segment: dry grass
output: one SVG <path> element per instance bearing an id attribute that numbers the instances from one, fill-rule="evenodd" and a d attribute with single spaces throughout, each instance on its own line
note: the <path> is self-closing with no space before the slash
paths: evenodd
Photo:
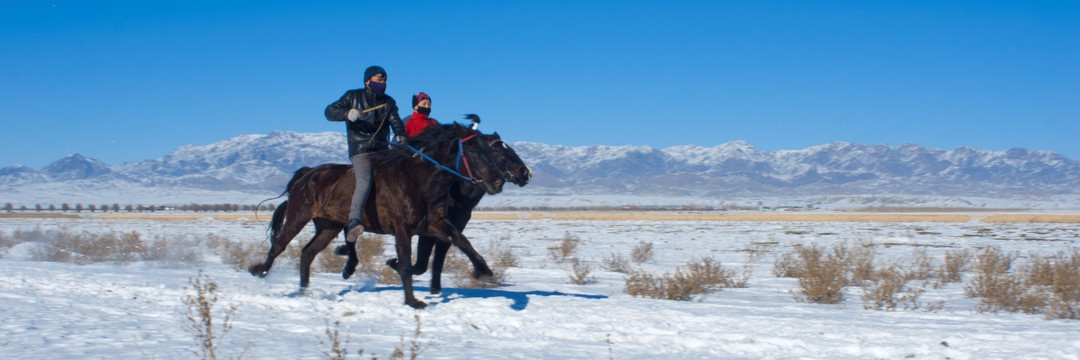
<path id="1" fill-rule="evenodd" d="M 183 314 L 186 320 L 183 324 L 183 328 L 195 338 L 198 350 L 192 352 L 198 357 L 205 360 L 217 358 L 217 351 L 221 343 L 233 326 L 232 320 L 238 308 L 235 304 L 226 306 L 224 310 L 215 311 L 219 300 L 217 290 L 218 284 L 212 280 L 200 270 L 197 276 L 190 279 L 191 288 L 185 288 L 188 293 L 181 299 L 185 306 Z M 221 319 L 220 324 L 215 325 L 215 318 Z M 234 358 L 243 358 L 243 353 Z"/>
<path id="2" fill-rule="evenodd" d="M 861 297 L 864 303 L 864 309 L 883 310 L 891 311 L 899 307 L 905 310 L 914 310 L 919 308 L 923 305 L 918 301 L 919 296 L 925 292 L 926 281 L 921 282 L 921 286 L 909 286 L 909 273 L 899 269 L 895 264 L 876 271 L 875 275 L 863 288 L 863 293 Z"/>
<path id="3" fill-rule="evenodd" d="M 444 272 L 452 274 L 455 286 L 467 288 L 494 288 L 509 281 L 508 268 L 519 266 L 519 260 L 504 239 L 489 244 L 481 253 L 493 254 L 488 262 L 489 267 L 493 273 L 491 282 L 484 282 L 473 278 L 474 269 L 467 257 L 452 248 L 448 253 L 444 267 Z"/>
<path id="4" fill-rule="evenodd" d="M 658 299 L 686 301 L 692 300 L 696 296 L 715 292 L 724 288 L 739 287 L 746 287 L 746 277 L 736 277 L 735 271 L 723 268 L 720 263 L 708 258 L 699 261 L 689 263 L 684 268 L 677 268 L 673 274 L 665 273 L 661 275 L 655 275 L 639 270 L 631 272 L 627 277 L 625 283 L 625 292 L 630 295 Z"/>
<path id="5" fill-rule="evenodd" d="M 962 281 L 963 274 L 967 269 L 972 258 L 971 252 L 966 249 L 952 251 L 946 251 L 944 257 L 944 261 L 937 273 L 938 274 L 937 283 L 940 284 L 958 282 Z"/>
<path id="6" fill-rule="evenodd" d="M 640 264 L 649 261 L 653 258 L 654 254 L 653 249 L 653 243 L 647 242 L 642 241 L 632 249 L 631 255 L 631 259 L 635 262 Z"/>
<path id="7" fill-rule="evenodd" d="M 591 266 L 587 263 L 577 258 L 573 258 L 571 261 L 571 272 L 569 276 L 569 280 L 571 284 L 580 285 L 585 285 L 594 283 L 597 281 L 595 276 L 591 272 Z"/>
<path id="8" fill-rule="evenodd" d="M 1015 253 L 1005 253 L 995 247 L 985 249 L 977 254 L 973 274 L 965 286 L 965 294 L 971 297 L 980 298 L 975 310 L 982 312 L 1022 312 L 1032 314 L 1039 313 L 1046 305 L 1046 294 L 1040 289 L 1031 287 L 1026 281 L 1024 271 L 1010 272 L 1014 262 L 1020 257 Z"/>
<path id="9" fill-rule="evenodd" d="M 625 257 L 617 253 L 613 253 L 608 257 L 603 258 L 603 268 L 609 271 L 617 272 L 626 274 L 630 272 L 631 268 L 628 261 Z"/>
<path id="10" fill-rule="evenodd" d="M 833 304 L 841 302 L 844 298 L 843 290 L 848 283 L 848 267 L 841 247 L 831 251 L 813 245 L 796 248 L 797 258 L 792 266 L 796 272 L 799 288 L 795 297 L 797 301 L 818 303 Z"/>
<path id="11" fill-rule="evenodd" d="M 549 253 L 552 259 L 560 261 L 571 259 L 575 254 L 579 245 L 581 244 L 581 240 L 577 236 L 567 233 L 561 240 L 557 246 L 549 247 Z"/>
<path id="12" fill-rule="evenodd" d="M 340 329 L 341 325 L 340 320 L 335 320 L 331 328 L 329 318 L 325 319 L 326 325 L 326 339 L 319 338 L 320 344 L 324 347 L 323 355 L 332 360 L 344 360 L 348 358 L 349 352 L 349 340 L 347 334 L 343 340 Z M 401 336 L 401 343 L 396 347 L 390 351 L 389 359 L 406 359 L 415 360 L 425 351 L 429 348 L 431 344 L 420 340 L 420 336 L 422 332 L 420 315 L 415 313 L 414 317 L 416 325 L 412 333 L 412 337 L 407 344 L 404 335 Z M 357 351 L 357 356 L 362 357 L 365 351 L 361 346 Z M 379 358 L 372 353 L 371 359 L 376 360 Z"/>

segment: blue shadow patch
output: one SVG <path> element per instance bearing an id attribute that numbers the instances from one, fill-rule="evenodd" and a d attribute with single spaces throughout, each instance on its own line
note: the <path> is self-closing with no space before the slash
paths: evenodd
<path id="1" fill-rule="evenodd" d="M 601 295 L 571 294 L 554 291 L 535 291 L 521 292 L 492 289 L 450 288 L 444 288 L 439 297 L 433 298 L 426 298 L 425 300 L 437 301 L 437 303 L 448 303 L 456 299 L 465 298 L 506 298 L 512 301 L 510 308 L 516 311 L 524 310 L 528 306 L 529 300 L 529 296 L 553 296 L 574 297 L 588 299 L 605 299 L 609 296 Z M 399 286 L 375 287 L 349 287 L 339 293 L 339 296 L 343 296 L 348 293 L 353 292 L 366 292 L 403 291 L 403 287 Z M 414 286 L 414 292 L 417 293 L 430 291 L 428 287 Z"/>

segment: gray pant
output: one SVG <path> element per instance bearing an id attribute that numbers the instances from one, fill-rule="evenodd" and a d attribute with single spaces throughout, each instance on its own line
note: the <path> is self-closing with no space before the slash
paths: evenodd
<path id="1" fill-rule="evenodd" d="M 349 215 L 349 219 L 357 219 L 362 220 L 362 212 L 370 192 L 373 176 L 373 172 L 369 158 L 370 153 L 361 153 L 354 156 L 350 159 L 353 165 L 353 169 L 356 179 L 356 183 Z"/>

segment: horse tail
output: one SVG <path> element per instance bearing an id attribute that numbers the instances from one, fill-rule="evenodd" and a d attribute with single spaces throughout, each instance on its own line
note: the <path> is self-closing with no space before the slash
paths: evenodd
<path id="1" fill-rule="evenodd" d="M 273 241 L 278 235 L 283 225 L 288 202 L 287 200 L 280 203 L 273 213 L 268 231 L 269 231 L 268 239 L 273 245 Z"/>
<path id="2" fill-rule="evenodd" d="M 272 242 L 280 230 L 283 224 L 285 215 L 285 210 L 287 206 L 287 200 L 279 204 L 272 215 L 270 226 L 268 230 L 269 234 L 268 238 Z M 309 167 L 302 167 L 295 171 L 293 176 L 288 182 L 283 192 L 278 196 L 261 201 L 256 208 L 256 219 L 257 217 L 257 212 L 263 203 L 280 198 L 287 195 L 297 181 L 312 169 Z"/>

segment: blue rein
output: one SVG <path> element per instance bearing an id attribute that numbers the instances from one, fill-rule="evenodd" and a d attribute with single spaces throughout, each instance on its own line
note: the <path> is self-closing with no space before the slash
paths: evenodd
<path id="1" fill-rule="evenodd" d="M 426 160 L 436 165 L 442 169 L 448 172 L 474 184 L 479 181 L 475 178 L 463 175 L 458 170 L 452 169 L 444 165 L 410 145 L 402 143 L 392 142 L 391 145 L 397 146 L 401 146 L 419 155 Z M 456 157 L 456 168 L 460 169 L 461 162 L 464 157 L 463 146 L 464 140 L 459 138 L 458 141 L 458 153 Z"/>

